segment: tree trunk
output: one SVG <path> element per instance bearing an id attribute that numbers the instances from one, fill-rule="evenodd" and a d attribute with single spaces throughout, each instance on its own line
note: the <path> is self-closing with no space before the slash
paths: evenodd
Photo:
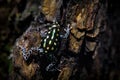
<path id="1" fill-rule="evenodd" d="M 29 80 L 89 80 L 94 79 L 99 80 L 101 75 L 100 72 L 100 63 L 99 54 L 99 50 L 101 46 L 102 43 L 101 36 L 105 31 L 107 27 L 107 18 L 106 13 L 107 5 L 107 1 L 95 0 L 67 0 L 49 0 L 35 1 L 29 0 L 31 1 L 27 1 L 26 7 L 22 12 L 15 13 L 16 12 L 14 9 L 11 15 L 16 14 L 20 13 L 20 17 L 16 16 L 16 20 L 17 25 L 14 26 L 26 26 L 30 25 L 26 31 L 24 32 L 22 36 L 18 38 L 14 46 L 13 51 L 13 55 L 12 59 L 13 65 L 13 69 L 12 80 L 24 80 L 22 79 Z M 37 30 L 41 25 L 40 25 L 35 21 L 31 18 L 32 16 L 35 20 L 41 12 L 45 17 L 47 21 L 51 21 L 56 20 L 59 22 L 61 28 L 63 29 L 67 27 L 70 23 L 70 33 L 67 39 L 65 39 L 61 40 L 61 42 L 59 50 L 57 56 L 58 60 L 57 62 L 57 66 L 59 70 L 54 72 L 49 72 L 45 71 L 45 66 L 47 66 L 49 62 L 46 58 L 42 57 L 38 57 L 38 56 L 37 52 L 33 52 L 35 57 L 35 60 L 34 58 L 27 62 L 23 59 L 21 48 L 19 47 L 24 45 L 26 50 L 29 50 L 32 46 L 36 47 L 40 45 L 41 43 L 41 36 Z M 28 20 L 28 23 L 25 23 L 26 20 Z M 64 31 L 61 31 L 62 34 L 64 34 Z M 19 10 L 19 8 L 15 8 Z"/>

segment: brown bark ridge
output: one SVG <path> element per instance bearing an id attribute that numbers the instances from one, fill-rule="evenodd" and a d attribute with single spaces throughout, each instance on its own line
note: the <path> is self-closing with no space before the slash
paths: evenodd
<path id="1" fill-rule="evenodd" d="M 22 79 L 29 80 L 79 80 L 85 77 L 83 76 L 85 75 L 89 77 L 90 80 L 92 75 L 93 76 L 91 73 L 94 67 L 93 66 L 94 61 L 97 63 L 100 61 L 96 60 L 98 59 L 94 60 L 97 52 L 97 48 L 99 41 L 100 33 L 102 33 L 107 25 L 106 22 L 107 18 L 106 17 L 106 4 L 101 3 L 99 0 L 89 0 L 91 1 L 85 0 L 70 0 L 66 1 L 58 0 L 42 0 L 41 5 L 40 4 L 41 8 L 38 10 L 44 14 L 47 20 L 48 21 L 52 21 L 55 19 L 57 20 L 59 16 L 60 21 L 63 21 L 61 25 L 71 24 L 70 25 L 70 34 L 68 38 L 66 44 L 65 42 L 66 47 L 60 47 L 60 52 L 61 56 L 59 56 L 58 66 L 59 68 L 58 72 L 48 72 L 43 70 L 45 69 L 41 69 L 46 65 L 47 61 L 48 60 L 45 61 L 42 57 L 41 59 L 37 59 L 36 55 L 38 55 L 37 51 L 32 53 L 35 55 L 36 59 L 33 59 L 28 62 L 24 61 L 22 56 L 22 52 L 20 48 L 22 46 L 23 46 L 28 50 L 32 47 L 36 47 L 40 45 L 41 40 L 41 36 L 39 33 L 38 28 L 42 25 L 38 25 L 30 26 L 26 31 L 21 37 L 17 39 L 13 49 L 13 59 L 12 57 L 13 63 L 13 71 L 14 77 L 13 75 L 13 80 L 24 80 Z M 41 63 L 40 65 L 40 61 L 43 61 L 42 65 Z M 98 68 L 100 66 L 95 66 L 96 69 L 96 67 Z M 84 79 L 88 80 L 87 78 Z M 38 13 L 40 12 L 38 11 L 37 11 Z M 65 49 L 65 53 L 64 51 Z"/>
<path id="2" fill-rule="evenodd" d="M 31 80 L 33 76 L 36 76 L 34 75 L 38 72 L 36 72 L 39 68 L 40 66 L 35 62 L 37 61 L 33 60 L 29 62 L 27 62 L 23 59 L 22 55 L 22 51 L 20 47 L 23 46 L 25 47 L 27 51 L 32 47 L 34 46 L 35 47 L 39 45 L 41 41 L 41 37 L 40 35 L 33 26 L 30 26 L 26 31 L 20 38 L 16 40 L 15 46 L 13 48 L 13 59 L 12 57 L 13 63 L 13 67 L 15 68 L 13 68 L 15 73 L 14 74 L 14 79 L 12 80 L 20 80 L 18 79 L 22 80 L 24 78 L 28 80 Z M 37 55 L 36 51 L 35 53 L 34 51 L 34 55 Z"/>

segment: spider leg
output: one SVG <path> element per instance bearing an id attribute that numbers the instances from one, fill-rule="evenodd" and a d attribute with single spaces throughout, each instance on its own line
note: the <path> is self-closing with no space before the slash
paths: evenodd
<path id="1" fill-rule="evenodd" d="M 57 60 L 55 56 L 54 55 L 50 56 L 52 57 L 52 62 L 46 67 L 46 71 L 50 71 L 50 72 L 59 70 L 57 68 Z"/>
<path id="2" fill-rule="evenodd" d="M 64 29 L 65 33 L 66 32 L 64 35 L 60 35 L 60 37 L 65 38 L 67 38 L 69 36 L 70 32 L 70 25 L 68 23 L 67 28 Z"/>
<path id="3" fill-rule="evenodd" d="M 27 61 L 30 56 L 32 52 L 32 50 L 29 50 L 27 53 L 26 50 L 24 47 L 21 47 L 22 51 L 22 55 L 25 61 Z"/>

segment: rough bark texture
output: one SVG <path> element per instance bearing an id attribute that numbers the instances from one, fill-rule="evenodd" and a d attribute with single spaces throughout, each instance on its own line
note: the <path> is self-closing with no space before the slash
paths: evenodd
<path id="1" fill-rule="evenodd" d="M 28 65 L 23 59 L 21 51 L 19 48 L 19 46 L 24 45 L 27 51 L 32 46 L 34 46 L 39 45 L 41 40 L 39 37 L 40 37 L 39 33 L 33 31 L 31 27 L 16 41 L 13 51 L 13 56 L 14 76 L 17 76 L 13 78 L 21 80 L 23 78 L 29 80 L 35 79 L 36 80 L 42 79 L 44 80 L 48 79 L 51 80 L 55 79 L 60 80 L 70 80 L 68 79 L 74 80 L 78 80 L 82 78 L 81 76 L 82 74 L 83 73 L 89 77 L 91 77 L 91 75 L 90 75 L 93 70 L 93 65 L 94 61 L 96 61 L 95 57 L 98 53 L 98 50 L 95 48 L 98 47 L 98 44 L 101 44 L 99 40 L 100 34 L 101 33 L 102 33 L 107 25 L 106 24 L 107 19 L 106 16 L 106 5 L 108 4 L 103 4 L 100 2 L 96 0 L 94 1 L 77 1 L 75 2 L 71 0 L 66 2 L 59 0 L 51 0 L 53 1 L 47 0 L 43 0 L 43 2 L 41 2 L 41 6 L 38 10 L 40 11 L 34 11 L 36 9 L 33 9 L 33 13 L 34 12 L 36 12 L 36 14 L 32 16 L 34 17 L 35 16 L 41 12 L 44 14 L 48 22 L 58 18 L 59 16 L 63 17 L 63 20 L 60 20 L 63 25 L 69 23 L 71 28 L 70 33 L 68 40 L 68 44 L 66 44 L 67 51 L 65 52 L 59 52 L 63 54 L 64 55 L 61 55 L 59 63 L 60 68 L 59 72 L 47 72 L 43 73 L 44 70 L 45 69 L 40 68 L 44 65 L 42 63 L 40 66 L 39 62 L 42 58 L 41 59 L 37 59 L 38 61 L 36 61 L 32 60 Z M 94 66 L 97 70 L 93 72 L 99 71 L 99 66 Z M 23 17 L 23 20 L 25 15 L 24 11 L 22 15 L 21 20 Z M 29 11 L 29 7 L 27 7 L 24 9 Z M 33 28 L 37 29 L 38 27 L 37 25 L 33 25 L 36 26 Z M 35 7 L 33 3 L 31 3 L 30 7 L 33 5 Z M 61 10 L 64 13 L 60 14 Z M 30 12 L 27 11 L 26 13 L 26 14 Z M 46 62 L 43 60 L 45 65 Z M 84 72 L 83 71 L 83 70 L 87 72 L 86 73 Z M 35 76 L 40 76 L 38 77 L 33 77 Z M 39 70 L 39 73 L 36 72 Z M 65 8 L 65 4 L 67 5 Z M 62 7 L 61 9 L 60 11 L 60 7 Z M 59 75 L 55 75 L 55 73 L 57 74 Z M 19 16 L 18 19 L 19 21 Z M 95 53 L 96 51 L 96 55 Z M 93 57 L 94 55 L 94 59 Z"/>
<path id="2" fill-rule="evenodd" d="M 9 17 L 9 24 L 8 26 L 15 28 L 15 32 L 12 33 L 14 34 L 19 33 L 17 34 L 21 35 L 16 41 L 13 47 L 12 52 L 12 71 L 10 74 L 10 79 L 13 80 L 94 80 L 92 79 L 99 80 L 120 80 L 119 63 L 119 54 L 115 54 L 115 53 L 119 53 L 119 46 L 115 46 L 118 44 L 112 44 L 112 40 L 113 32 L 118 31 L 113 27 L 110 26 L 116 24 L 116 22 L 110 23 L 108 22 L 112 22 L 107 14 L 108 4 L 108 2 L 103 0 L 89 0 L 91 1 L 85 0 L 40 0 L 42 1 L 36 0 L 15 0 L 16 3 L 13 3 L 15 6 L 11 12 L 10 16 Z M 45 60 L 48 58 L 42 57 L 36 57 L 39 56 L 37 52 L 33 52 L 33 54 L 28 62 L 26 62 L 23 58 L 21 49 L 19 47 L 24 45 L 27 51 L 32 47 L 36 47 L 40 45 L 41 41 L 41 36 L 38 31 L 41 26 L 38 22 L 33 23 L 40 13 L 43 13 L 47 20 L 48 21 L 53 21 L 55 18 L 60 24 L 62 29 L 66 28 L 66 24 L 70 24 L 70 33 L 68 38 L 66 39 L 61 40 L 60 48 L 58 52 L 58 63 L 57 65 L 59 70 L 54 72 L 47 72 L 45 69 L 49 62 L 49 60 Z M 62 34 L 64 34 L 64 31 L 61 31 Z M 19 30 L 23 30 L 24 34 L 23 32 Z M 117 38 L 118 42 L 120 41 Z"/>

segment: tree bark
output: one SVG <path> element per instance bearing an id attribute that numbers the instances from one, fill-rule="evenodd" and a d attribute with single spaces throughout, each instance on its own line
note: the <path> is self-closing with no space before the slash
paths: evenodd
<path id="1" fill-rule="evenodd" d="M 107 18 L 106 13 L 107 5 L 107 1 L 103 2 L 100 0 L 89 0 L 91 1 L 85 0 L 67 0 L 69 1 L 61 0 L 42 0 L 41 2 L 37 3 L 36 2 L 32 3 L 32 0 L 27 2 L 29 5 L 25 8 L 23 12 L 19 12 L 21 13 L 20 19 L 19 16 L 17 19 L 19 24 L 23 24 L 18 21 L 22 20 L 24 24 L 25 17 L 35 17 L 40 14 L 41 11 L 45 16 L 47 20 L 48 21 L 52 21 L 55 19 L 59 21 L 61 25 L 65 25 L 70 24 L 70 33 L 68 39 L 61 41 L 64 43 L 65 47 L 61 46 L 60 49 L 60 56 L 58 60 L 59 71 L 55 72 L 49 72 L 45 71 L 44 67 L 46 66 L 49 61 L 45 60 L 43 57 L 36 59 L 38 60 L 32 59 L 28 64 L 24 59 L 23 61 L 22 53 L 21 49 L 19 47 L 24 45 L 27 51 L 28 50 L 33 46 L 36 47 L 40 44 L 41 38 L 38 31 L 36 30 L 39 28 L 39 24 L 35 24 L 30 22 L 33 20 L 29 20 L 29 24 L 30 24 L 29 28 L 24 32 L 22 36 L 18 38 L 14 46 L 13 51 L 13 56 L 12 60 L 13 64 L 13 69 L 12 80 L 24 80 L 22 79 L 29 80 L 82 80 L 80 79 L 86 80 L 90 80 L 93 78 L 99 80 L 100 74 L 100 65 L 95 65 L 100 63 L 99 62 L 98 56 L 99 52 L 99 48 L 101 43 L 100 38 L 101 40 L 101 35 L 105 30 L 107 27 Z M 31 11 L 36 13 L 34 14 L 30 13 L 29 10 L 33 5 L 33 10 Z M 13 10 L 11 15 L 16 14 Z M 35 51 L 34 53 L 35 57 L 37 54 Z M 40 64 L 40 62 L 41 61 L 44 63 Z M 94 74 L 97 73 L 96 75 Z"/>

